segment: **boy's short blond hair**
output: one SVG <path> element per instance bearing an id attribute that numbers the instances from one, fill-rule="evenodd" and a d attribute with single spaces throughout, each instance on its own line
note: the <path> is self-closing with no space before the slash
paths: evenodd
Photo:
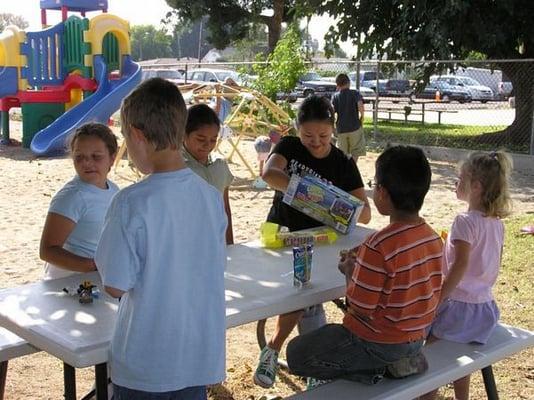
<path id="1" fill-rule="evenodd" d="M 121 120 L 124 134 L 128 134 L 130 125 L 142 131 L 148 141 L 154 145 L 156 151 L 168 148 L 179 149 L 182 145 L 187 115 L 185 102 L 177 86 L 170 82 L 160 78 L 151 78 L 142 83 L 124 99 L 121 108 Z"/>

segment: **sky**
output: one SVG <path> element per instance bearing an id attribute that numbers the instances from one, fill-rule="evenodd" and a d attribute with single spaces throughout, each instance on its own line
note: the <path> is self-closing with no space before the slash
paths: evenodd
<path id="1" fill-rule="evenodd" d="M 109 8 L 109 12 L 129 21 L 132 25 L 147 24 L 159 25 L 161 20 L 170 9 L 165 2 L 165 0 L 152 0 L 148 2 L 136 0 L 108 0 Z M 41 30 L 40 17 L 39 0 L 0 0 L 0 12 L 21 15 L 28 21 L 29 25 L 28 31 Z M 313 17 L 309 25 L 309 32 L 311 36 L 319 41 L 320 48 L 322 48 L 324 43 L 324 35 L 334 20 L 324 16 L 322 17 Z M 61 13 L 58 11 L 47 11 L 47 20 L 50 25 L 61 21 Z M 340 46 L 349 56 L 355 55 L 355 48 L 349 43 L 341 43 Z M 88 18 L 97 13 L 88 13 Z M 151 6 L 147 6 L 149 2 Z"/>

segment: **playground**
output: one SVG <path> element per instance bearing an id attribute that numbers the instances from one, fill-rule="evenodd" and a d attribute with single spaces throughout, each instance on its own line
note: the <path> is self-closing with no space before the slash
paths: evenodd
<path id="1" fill-rule="evenodd" d="M 131 59 L 130 52 L 129 23 L 117 16 L 107 14 L 107 1 L 67 1 L 59 2 L 42 0 L 40 4 L 43 30 L 34 32 L 26 32 L 14 26 L 8 26 L 0 36 L 0 109 L 2 133 L 2 143 L 9 144 L 11 140 L 9 113 L 12 108 L 21 108 L 23 127 L 22 146 L 31 149 L 35 155 L 51 155 L 63 152 L 66 136 L 79 126 L 89 121 L 106 123 L 114 112 L 118 109 L 123 98 L 141 81 L 141 67 Z M 47 10 L 61 10 L 63 21 L 53 26 L 47 26 Z M 103 13 L 89 19 L 85 17 L 85 12 L 99 11 Z M 69 11 L 81 14 L 67 16 Z"/>

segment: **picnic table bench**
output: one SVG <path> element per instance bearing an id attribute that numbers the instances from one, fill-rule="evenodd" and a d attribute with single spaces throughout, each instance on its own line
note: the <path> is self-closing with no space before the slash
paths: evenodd
<path id="1" fill-rule="evenodd" d="M 454 343 L 442 339 L 422 348 L 430 368 L 425 373 L 401 379 L 386 379 L 375 385 L 367 385 L 355 382 L 339 379 L 310 390 L 288 397 L 293 400 L 345 399 L 388 400 L 411 400 L 460 378 L 481 369 L 488 400 L 498 400 L 498 394 L 493 374 L 492 364 L 530 347 L 534 346 L 534 333 L 516 327 L 500 324 L 495 330 L 488 342 L 484 345 Z"/>
<path id="2" fill-rule="evenodd" d="M 373 102 L 372 112 L 377 114 L 377 118 L 382 119 L 386 119 L 389 121 L 403 121 L 406 123 L 411 120 L 407 118 L 412 115 L 417 116 L 421 116 L 421 123 L 425 125 L 425 115 L 429 112 L 434 112 L 438 114 L 438 124 L 441 124 L 441 117 L 443 113 L 451 114 L 458 113 L 458 110 L 442 109 L 430 109 L 426 107 L 427 102 L 412 102 L 403 107 L 399 106 L 381 106 L 379 101 L 378 107 L 375 107 Z M 393 115 L 403 115 L 402 119 L 393 117 Z M 387 114 L 387 118 L 378 115 L 380 113 Z M 407 107 L 409 107 L 409 113 L 407 108 Z M 420 106 L 420 108 L 416 107 Z"/>
<path id="3" fill-rule="evenodd" d="M 4 396 L 5 386 L 9 360 L 31 354 L 40 351 L 29 344 L 24 340 L 6 329 L 0 328 L 0 400 L 3 400 Z"/>

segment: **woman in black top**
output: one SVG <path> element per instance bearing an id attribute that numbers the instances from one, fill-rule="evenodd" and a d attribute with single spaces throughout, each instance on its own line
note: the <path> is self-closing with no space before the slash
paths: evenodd
<path id="1" fill-rule="evenodd" d="M 370 220 L 371 213 L 361 176 L 354 161 L 350 159 L 340 150 L 331 144 L 334 127 L 334 111 L 328 99 L 312 96 L 305 99 L 299 109 L 297 118 L 299 137 L 284 137 L 275 147 L 266 163 L 262 177 L 276 191 L 267 220 L 287 227 L 292 231 L 316 227 L 323 224 L 292 208 L 286 204 L 282 200 L 292 174 L 313 175 L 329 182 L 363 201 L 365 205 L 359 217 L 359 222 L 367 224 Z M 278 354 L 284 342 L 305 313 L 317 316 L 324 321 L 324 311 L 320 305 L 307 310 L 302 310 L 278 316 L 275 333 L 261 353 L 259 364 L 254 376 L 255 383 L 263 387 L 272 387 L 276 376 Z"/>

